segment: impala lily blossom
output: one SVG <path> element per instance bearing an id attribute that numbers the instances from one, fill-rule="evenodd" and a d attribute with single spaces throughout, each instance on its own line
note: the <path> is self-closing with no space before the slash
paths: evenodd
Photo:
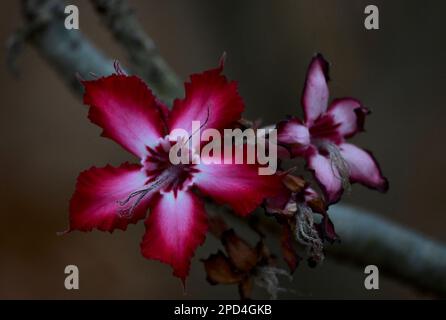
<path id="1" fill-rule="evenodd" d="M 210 128 L 221 130 L 237 122 L 244 108 L 243 102 L 237 91 L 237 83 L 228 81 L 222 74 L 223 61 L 219 67 L 191 77 L 191 81 L 185 84 L 185 98 L 174 100 L 172 112 L 158 101 L 144 82 L 135 76 L 124 75 L 117 67 L 116 74 L 91 81 L 82 81 L 85 88 L 84 103 L 90 106 L 89 119 L 103 129 L 103 136 L 110 138 L 141 160 L 139 165 L 125 163 L 118 167 L 92 168 L 80 174 L 70 205 L 70 230 L 88 231 L 95 229 L 111 232 L 116 229 L 126 230 L 127 225 L 145 218 L 148 208 L 151 212 L 145 220 L 146 232 L 141 243 L 142 256 L 172 265 L 174 276 L 181 278 L 184 283 L 189 271 L 191 259 L 197 247 L 203 243 L 208 227 L 203 200 L 197 193 L 210 197 L 220 204 L 227 204 L 243 217 L 260 205 L 264 198 L 275 194 L 280 182 L 276 176 L 258 176 L 258 165 L 238 164 L 185 164 L 173 165 L 169 160 L 169 148 L 176 143 L 169 135 L 176 128 L 186 129 L 191 135 L 192 121 L 200 121 Z"/>
<path id="2" fill-rule="evenodd" d="M 308 168 L 313 172 L 323 191 L 329 203 L 334 203 L 338 201 L 344 189 L 349 187 L 349 183 L 358 182 L 368 187 L 384 192 L 388 189 L 387 179 L 383 176 L 377 162 L 371 153 L 347 142 L 346 139 L 363 130 L 365 116 L 370 112 L 358 100 L 351 98 L 334 99 L 328 106 L 329 99 L 328 78 L 328 64 L 319 53 L 312 60 L 308 70 L 301 103 L 304 111 L 304 122 L 297 118 L 291 118 L 278 124 L 278 143 L 287 147 L 292 157 L 302 156 L 306 159 Z"/>

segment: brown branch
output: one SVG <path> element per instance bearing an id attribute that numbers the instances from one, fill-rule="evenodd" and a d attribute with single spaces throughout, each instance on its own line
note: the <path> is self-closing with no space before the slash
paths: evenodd
<path id="1" fill-rule="evenodd" d="M 338 205 L 330 209 L 330 214 L 342 239 L 342 243 L 328 247 L 328 253 L 336 258 L 355 262 L 362 267 L 368 264 L 375 264 L 385 272 L 399 279 L 405 280 L 415 287 L 427 290 L 442 296 L 446 296 L 446 247 L 405 228 L 396 225 L 356 208 L 342 205 Z M 63 77 L 68 85 L 80 94 L 80 88 L 75 73 L 87 74 L 93 72 L 99 75 L 108 74 L 113 71 L 113 63 L 101 53 L 78 31 L 67 31 L 63 25 L 63 3 L 55 0 L 23 0 L 25 17 L 28 25 L 25 39 L 34 46 L 59 75 Z M 135 53 L 134 67 L 140 67 L 152 86 L 156 86 L 167 97 L 171 97 L 177 94 L 176 80 L 171 82 L 165 79 L 173 79 L 171 71 L 164 75 L 165 68 L 157 54 L 144 55 L 144 61 Z M 118 40 L 123 44 L 142 41 L 149 38 L 143 34 L 133 15 L 126 18 L 116 17 L 116 11 L 113 15 L 105 14 L 108 20 L 112 15 L 123 23 L 129 23 L 134 26 L 120 31 L 114 31 Z M 138 40 L 125 40 L 133 28 L 140 29 Z M 150 76 L 150 65 L 161 73 L 155 77 Z M 154 52 L 153 43 L 149 41 L 146 48 L 141 51 Z M 122 7 L 127 8 L 123 1 L 116 0 Z"/>

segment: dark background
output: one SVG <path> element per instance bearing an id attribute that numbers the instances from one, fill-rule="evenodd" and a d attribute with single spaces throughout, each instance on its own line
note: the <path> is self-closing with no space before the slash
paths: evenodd
<path id="1" fill-rule="evenodd" d="M 385 196 L 357 185 L 343 201 L 377 212 L 382 216 L 442 241 L 446 241 L 444 200 L 445 128 L 444 87 L 446 78 L 444 14 L 446 7 L 445 1 L 362 1 L 357 0 L 257 1 L 194 1 L 131 1 L 146 30 L 156 42 L 163 56 L 183 80 L 192 73 L 215 66 L 222 52 L 228 53 L 225 75 L 238 81 L 247 106 L 246 116 L 272 123 L 281 119 L 287 114 L 301 114 L 299 101 L 307 66 L 314 52 L 322 52 L 332 64 L 331 95 L 335 97 L 350 95 L 361 99 L 373 112 L 366 124 L 367 133 L 355 139 L 358 144 L 373 151 L 390 181 L 390 191 Z M 183 295 L 180 281 L 172 276 L 170 267 L 142 258 L 138 245 L 144 231 L 142 223 L 129 227 L 128 232 L 102 233 L 75 233 L 62 237 L 55 235 L 67 227 L 68 205 L 79 172 L 92 166 L 117 165 L 132 158 L 115 143 L 99 137 L 100 129 L 87 120 L 86 109 L 31 47 L 26 47 L 19 61 L 21 76 L 16 79 L 2 66 L 0 75 L 1 101 L 0 218 L 0 298 L 237 298 L 235 287 L 211 287 L 206 283 L 202 265 L 197 261 L 216 249 L 215 242 L 197 252 L 188 282 L 187 294 Z M 423 297 L 402 284 L 382 277 L 379 291 L 366 291 L 363 286 L 363 270 L 329 260 L 313 271 L 304 266 L 296 273 L 293 284 L 294 292 L 282 296 L 290 298 L 403 298 Z M 72 1 L 80 7 L 80 29 L 110 56 L 125 61 L 125 55 L 101 24 L 88 1 Z M 3 43 L 23 22 L 20 12 L 20 1 L 2 1 L 0 38 Z M 363 25 L 364 7 L 373 3 L 380 8 L 380 31 L 366 31 Z M 75 263 L 80 269 L 80 291 L 64 290 L 64 267 Z M 5 61 L 5 52 L 1 51 L 0 60 Z M 266 297 L 260 289 L 256 297 Z"/>

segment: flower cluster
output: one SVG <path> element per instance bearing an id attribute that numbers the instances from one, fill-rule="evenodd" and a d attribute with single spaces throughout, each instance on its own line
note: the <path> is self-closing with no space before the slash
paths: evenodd
<path id="1" fill-rule="evenodd" d="M 223 59 L 217 68 L 193 75 L 185 85 L 185 97 L 174 101 L 170 111 L 138 77 L 125 75 L 117 66 L 116 74 L 88 81 L 82 81 L 85 90 L 84 103 L 89 106 L 89 119 L 104 130 L 102 135 L 113 140 L 139 159 L 139 163 L 88 169 L 80 174 L 70 205 L 70 225 L 68 231 L 90 231 L 94 229 L 111 232 L 117 229 L 125 230 L 128 225 L 145 219 L 146 232 L 141 242 L 141 252 L 144 257 L 161 261 L 172 266 L 174 275 L 185 282 L 195 250 L 204 242 L 209 223 L 206 215 L 203 198 L 207 197 L 222 205 L 226 205 L 244 218 L 257 208 L 263 205 L 267 213 L 275 216 L 283 231 L 281 239 L 284 258 L 293 272 L 300 259 L 296 245 L 304 245 L 311 263 L 315 264 L 322 260 L 324 242 L 339 239 L 327 214 L 328 205 L 336 203 L 352 183 L 357 182 L 381 191 L 387 190 L 387 182 L 371 154 L 345 141 L 363 129 L 364 119 L 369 112 L 358 100 L 350 98 L 333 100 L 329 106 L 328 77 L 328 64 L 321 55 L 316 55 L 310 64 L 302 98 L 304 120 L 292 117 L 276 125 L 281 158 L 304 158 L 310 171 L 315 175 L 315 184 L 285 169 L 273 175 L 258 175 L 258 162 L 248 164 L 226 161 L 215 163 L 205 161 L 187 164 L 169 162 L 169 150 L 178 143 L 187 143 L 193 134 L 192 121 L 201 121 L 203 127 L 221 132 L 225 129 L 245 127 L 251 123 L 241 118 L 245 105 L 237 90 L 237 84 L 223 76 Z M 237 283 L 243 297 L 248 297 L 253 279 L 277 293 L 270 284 L 276 282 L 275 269 L 271 257 L 262 241 L 255 248 L 248 245 L 232 231 L 226 229 L 221 237 L 229 256 L 221 252 L 204 261 L 208 277 L 212 283 Z M 181 129 L 190 135 L 179 140 L 171 134 L 177 129 Z M 191 145 L 188 152 L 195 156 L 195 146 Z"/>
<path id="2" fill-rule="evenodd" d="M 316 55 L 310 64 L 301 101 L 304 113 L 304 120 L 294 117 L 282 122 L 277 125 L 279 143 L 286 147 L 291 157 L 302 157 L 306 159 L 308 168 L 313 172 L 324 194 L 327 201 L 331 204 L 339 201 L 343 191 L 349 188 L 350 183 L 358 182 L 368 187 L 384 192 L 388 190 L 388 182 L 383 176 L 377 163 L 371 153 L 345 141 L 364 130 L 365 117 L 371 112 L 363 106 L 360 101 L 352 98 L 334 99 L 329 106 L 328 71 L 328 64 L 321 55 Z"/>
<path id="3" fill-rule="evenodd" d="M 330 205 L 339 201 L 344 191 L 350 189 L 351 183 L 359 183 L 382 192 L 387 192 L 388 184 L 372 154 L 346 141 L 364 129 L 365 118 L 370 112 L 359 100 L 352 98 L 334 99 L 329 105 L 329 91 L 328 87 L 329 65 L 319 53 L 312 60 L 308 69 L 301 101 L 304 116 L 302 120 L 296 117 L 291 117 L 277 124 L 279 146 L 282 148 L 281 158 L 305 158 L 307 170 L 311 171 L 322 194 L 320 195 L 301 177 L 292 175 L 288 172 L 284 173 L 282 191 L 276 196 L 266 200 L 266 210 L 276 216 L 283 229 L 281 238 L 284 258 L 293 272 L 298 260 L 290 234 L 294 234 L 294 239 L 307 248 L 310 265 L 315 265 L 323 259 L 324 241 L 333 242 L 339 239 L 327 212 Z M 315 221 L 318 217 L 320 222 Z"/>

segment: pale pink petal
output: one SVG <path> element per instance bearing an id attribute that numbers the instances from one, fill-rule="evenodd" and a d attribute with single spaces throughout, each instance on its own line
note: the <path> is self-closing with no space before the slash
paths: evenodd
<path id="1" fill-rule="evenodd" d="M 310 144 L 310 136 L 309 129 L 304 125 L 302 123 L 298 118 L 292 119 L 280 122 L 277 126 L 277 135 L 278 143 L 286 145 L 289 147 L 298 148 L 304 148 Z"/>
<path id="2" fill-rule="evenodd" d="M 363 131 L 364 125 L 365 116 L 370 113 L 368 109 L 361 105 L 360 101 L 352 98 L 335 99 L 328 109 L 327 114 L 332 117 L 336 125 L 336 129 L 338 133 L 342 136 L 347 138 L 352 136 L 358 132 Z"/>
<path id="3" fill-rule="evenodd" d="M 359 148 L 352 144 L 345 143 L 340 145 L 340 152 L 343 157 L 348 163 L 351 181 L 360 183 L 370 188 L 376 189 L 382 192 L 388 191 L 388 181 L 382 174 L 379 165 L 371 153 Z"/>
<path id="4" fill-rule="evenodd" d="M 304 89 L 301 103 L 303 107 L 304 112 L 305 124 L 309 126 L 323 113 L 326 111 L 328 105 L 329 91 L 327 83 L 328 79 L 328 71 L 329 67 L 328 63 L 321 54 L 317 54 L 312 60 L 308 69 Z"/>
<path id="5" fill-rule="evenodd" d="M 334 203 L 338 201 L 343 191 L 341 178 L 336 167 L 332 164 L 330 159 L 324 156 L 317 152 L 315 152 L 309 156 L 307 160 L 308 168 L 313 171 L 314 175 L 326 197 L 326 201 L 330 203 Z"/>

